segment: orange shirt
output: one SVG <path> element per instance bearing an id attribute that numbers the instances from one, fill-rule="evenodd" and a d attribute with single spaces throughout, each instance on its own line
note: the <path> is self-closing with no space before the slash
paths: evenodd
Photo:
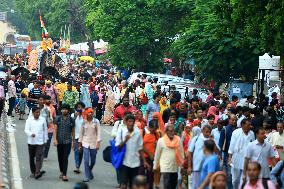
<path id="1" fill-rule="evenodd" d="M 50 112 L 53 119 L 53 121 L 56 117 L 56 111 L 53 105 L 51 103 L 48 107 L 50 108 Z M 48 133 L 53 133 L 53 123 L 51 122 L 48 126 Z"/>
<path id="2" fill-rule="evenodd" d="M 143 145 L 146 150 L 151 154 L 154 156 L 157 142 L 159 138 L 158 133 L 153 133 L 155 134 L 149 133 L 145 133 L 145 134 L 143 138 Z M 145 153 L 144 152 L 144 157 L 148 158 L 147 157 L 149 156 Z"/>

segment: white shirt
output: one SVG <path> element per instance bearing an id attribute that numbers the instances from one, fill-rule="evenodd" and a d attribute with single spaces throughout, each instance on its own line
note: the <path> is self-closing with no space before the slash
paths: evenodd
<path id="1" fill-rule="evenodd" d="M 35 88 L 34 87 L 34 84 L 32 83 L 31 82 L 28 86 L 28 90 L 30 93 L 31 89 Z"/>
<path id="2" fill-rule="evenodd" d="M 283 132 L 280 136 L 279 132 L 273 132 L 275 133 L 271 134 L 271 141 L 270 141 L 272 146 L 277 146 L 275 145 L 282 146 L 283 146 L 284 142 L 284 134 Z"/>
<path id="3" fill-rule="evenodd" d="M 237 128 L 240 128 L 241 126 L 241 124 L 242 120 L 246 118 L 243 114 L 237 121 Z"/>
<path id="4" fill-rule="evenodd" d="M 123 165 L 124 165 L 131 168 L 136 168 L 140 166 L 140 158 L 139 151 L 143 149 L 143 141 L 139 128 L 134 126 L 134 129 L 132 133 L 131 132 L 131 137 L 126 143 L 126 150 L 123 161 Z M 116 140 L 116 146 L 120 145 L 125 139 L 125 137 L 128 133 L 128 131 L 127 127 L 120 127 L 118 130 Z"/>
<path id="5" fill-rule="evenodd" d="M 178 172 L 178 168 L 179 166 L 177 165 L 175 153 L 175 149 L 167 147 L 164 141 L 164 139 L 163 137 L 158 140 L 156 149 L 155 154 L 154 163 L 154 169 L 157 169 L 157 167 L 159 164 L 161 173 L 176 173 Z M 184 154 L 182 144 L 179 138 L 180 144 L 181 154 Z"/>
<path id="6" fill-rule="evenodd" d="M 260 163 L 261 167 L 260 179 L 261 178 L 269 178 L 270 176 L 270 170 L 268 162 L 269 159 L 275 157 L 275 154 L 273 148 L 271 144 L 267 142 L 265 142 L 262 144 L 260 144 L 258 140 L 255 140 L 248 145 L 246 154 L 246 158 L 248 158 L 253 161 Z"/>
<path id="7" fill-rule="evenodd" d="M 242 128 L 240 128 L 233 131 L 229 148 L 228 153 L 231 154 L 232 154 L 232 159 L 233 167 L 237 169 L 243 170 L 244 166 L 244 162 L 245 156 L 249 143 L 255 140 L 255 137 L 253 132 L 251 131 L 249 131 L 247 135 L 244 133 Z"/>
<path id="8" fill-rule="evenodd" d="M 216 144 L 219 144 L 219 141 L 222 128 L 221 130 L 218 130 L 218 128 L 214 128 L 211 132 L 211 136 L 213 136 L 213 138 Z"/>
<path id="9" fill-rule="evenodd" d="M 35 145 L 41 145 L 47 142 L 48 136 L 46 120 L 44 118 L 40 117 L 38 119 L 34 119 L 34 117 L 30 117 L 26 120 L 25 129 L 25 133 L 27 134 L 28 138 L 28 144 Z M 32 137 L 32 134 L 35 134 L 35 137 Z"/>
<path id="10" fill-rule="evenodd" d="M 8 83 L 8 94 L 9 98 L 14 97 L 16 97 L 16 89 L 15 84 L 13 80 L 10 80 Z"/>
<path id="11" fill-rule="evenodd" d="M 116 138 L 118 130 L 120 126 L 124 126 L 123 121 L 124 120 L 119 120 L 115 122 L 111 132 L 111 136 L 114 138 Z"/>
<path id="12" fill-rule="evenodd" d="M 83 117 L 78 115 L 75 120 L 75 139 L 79 139 L 79 138 L 81 127 L 84 121 Z"/>

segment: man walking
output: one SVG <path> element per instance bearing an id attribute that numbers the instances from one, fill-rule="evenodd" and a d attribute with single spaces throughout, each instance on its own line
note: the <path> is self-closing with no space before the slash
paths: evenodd
<path id="1" fill-rule="evenodd" d="M 9 116 L 15 117 L 12 114 L 15 104 L 17 94 L 16 93 L 15 81 L 15 77 L 16 76 L 12 75 L 9 82 L 8 83 L 8 88 L 9 104 L 9 108 L 7 114 Z"/>
<path id="2" fill-rule="evenodd" d="M 78 174 L 82 171 L 80 171 L 80 167 L 82 160 L 83 156 L 83 152 L 80 148 L 79 150 L 79 142 L 78 142 L 80 135 L 81 128 L 83 124 L 84 120 L 83 115 L 82 117 L 82 112 L 83 112 L 85 108 L 85 104 L 82 102 L 78 102 L 75 106 L 75 111 L 74 115 L 75 123 L 75 137 L 74 154 L 75 163 L 76 169 L 73 171 Z"/>
<path id="3" fill-rule="evenodd" d="M 68 162 L 68 158 L 71 151 L 71 147 L 74 145 L 75 139 L 75 126 L 74 119 L 70 116 L 69 112 L 70 110 L 70 106 L 65 104 L 64 103 L 61 107 L 61 111 L 62 115 L 59 116 L 55 119 L 54 124 L 54 145 L 58 147 L 57 148 L 58 161 L 61 174 L 60 174 L 59 178 L 63 180 L 64 181 L 68 181 L 67 174 Z"/>
<path id="4" fill-rule="evenodd" d="M 133 106 L 129 104 L 129 96 L 125 95 L 122 99 L 122 104 L 117 107 L 114 112 L 114 122 L 115 122 L 120 119 L 121 120 L 123 120 L 124 114 L 126 112 L 131 112 L 131 113 L 137 110 L 136 109 L 134 106 Z"/>
<path id="5" fill-rule="evenodd" d="M 179 137 L 175 135 L 174 126 L 172 125 L 168 125 L 170 126 L 166 127 L 165 132 L 166 133 L 163 137 L 159 139 L 157 145 L 154 160 L 154 165 L 153 169 L 156 170 L 160 166 L 161 173 L 163 180 L 163 188 L 166 189 L 174 189 L 177 187 L 178 177 L 178 173 L 179 167 L 181 167 L 183 162 L 184 154 L 182 145 Z"/>
<path id="6" fill-rule="evenodd" d="M 101 138 L 100 123 L 98 119 L 93 119 L 94 115 L 94 112 L 92 108 L 88 108 L 85 110 L 86 116 L 86 120 L 84 121 L 80 131 L 79 144 L 80 148 L 84 147 L 83 148 L 84 165 L 85 169 L 85 177 L 84 182 L 88 182 L 94 178 L 92 171 L 93 168 L 95 164 L 96 160 L 97 151 L 99 150 L 101 141 Z"/>
<path id="7" fill-rule="evenodd" d="M 255 140 L 254 133 L 250 130 L 251 126 L 251 121 L 245 118 L 244 118 L 241 123 L 241 128 L 235 130 L 232 134 L 229 150 L 228 149 L 229 157 L 229 164 L 232 164 L 232 171 L 231 169 L 233 187 L 234 189 L 238 189 L 240 185 L 241 179 L 242 174 L 244 166 L 244 162 L 245 156 L 247 149 L 249 143 Z"/>
<path id="8" fill-rule="evenodd" d="M 159 93 L 155 93 L 153 96 L 153 101 L 148 103 L 146 113 L 146 122 L 149 123 L 152 119 L 153 116 L 151 115 L 155 112 L 160 112 L 160 106 L 159 102 L 161 98 Z"/>
<path id="9" fill-rule="evenodd" d="M 210 139 L 211 131 L 211 127 L 207 125 L 205 126 L 204 126 L 202 130 L 202 134 L 201 134 L 198 136 L 193 137 L 189 144 L 188 150 L 189 154 L 188 161 L 189 159 L 188 168 L 188 174 L 191 175 L 192 173 L 192 188 L 198 188 L 200 185 L 201 172 L 202 168 L 202 164 L 205 159 L 205 155 L 203 151 L 204 141 L 208 140 Z"/>
<path id="10" fill-rule="evenodd" d="M 221 154 L 223 162 L 223 168 L 227 175 L 227 183 L 229 188 L 232 188 L 232 181 L 231 168 L 228 162 L 229 155 L 228 152 L 231 140 L 232 134 L 235 129 L 237 125 L 237 118 L 235 114 L 231 114 L 229 117 L 229 124 L 222 129 L 220 135 L 219 144 L 218 144 L 222 154 Z"/>
<path id="11" fill-rule="evenodd" d="M 26 122 L 25 129 L 25 133 L 27 134 L 28 138 L 29 158 L 30 164 L 30 168 L 32 175 L 30 176 L 36 178 L 34 179 L 38 179 L 46 172 L 42 171 L 42 173 L 40 170 L 42 166 L 43 156 L 43 149 L 44 145 L 47 141 L 48 137 L 47 131 L 47 127 L 46 122 L 44 118 L 40 117 L 40 110 L 38 107 L 34 107 L 33 106 L 32 111 L 33 116 L 28 118 Z"/>
<path id="12" fill-rule="evenodd" d="M 58 106 L 57 105 L 59 100 L 58 99 L 58 93 L 57 89 L 53 86 L 51 81 L 49 79 L 48 81 L 47 79 L 46 84 L 44 91 L 45 94 L 51 97 L 51 103 L 56 110 Z"/>
<path id="13" fill-rule="evenodd" d="M 265 131 L 263 128 L 259 128 L 256 133 L 257 139 L 249 144 L 247 148 L 247 152 L 246 153 L 244 167 L 243 178 L 245 181 L 247 174 L 247 170 L 248 162 L 251 161 L 255 161 L 261 164 L 262 167 L 261 172 L 259 176 L 264 179 L 269 179 L 270 177 L 270 168 L 268 163 L 270 159 L 271 161 L 272 159 L 272 166 L 274 167 L 276 163 L 275 160 L 275 153 L 271 144 L 265 141 L 266 135 L 265 136 Z"/>
<path id="14" fill-rule="evenodd" d="M 77 90 L 72 90 L 72 84 L 70 81 L 67 86 L 67 90 L 64 93 L 62 104 L 66 104 L 69 105 L 71 113 L 72 112 L 73 112 L 75 106 L 78 101 L 79 103 L 79 94 Z"/>
<path id="15" fill-rule="evenodd" d="M 142 137 L 140 131 L 137 126 L 136 128 L 134 125 L 135 121 L 135 117 L 131 114 L 127 114 L 124 119 L 125 121 L 126 127 L 120 127 L 117 134 L 116 140 L 116 144 L 115 145 L 119 147 L 117 148 L 122 148 L 125 144 L 126 146 L 126 151 L 124 156 L 123 163 L 119 170 L 121 189 L 127 189 L 129 185 L 131 189 L 132 186 L 132 182 L 136 175 L 137 176 L 139 172 L 140 163 L 140 159 L 141 157 L 144 161 L 144 165 L 149 167 L 149 166 L 144 157 L 143 148 L 143 142 Z"/>

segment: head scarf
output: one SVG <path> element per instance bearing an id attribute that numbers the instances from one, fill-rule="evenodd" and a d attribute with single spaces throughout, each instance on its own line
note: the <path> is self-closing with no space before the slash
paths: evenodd
<path id="1" fill-rule="evenodd" d="M 216 124 L 218 120 L 219 116 L 217 114 L 217 108 L 215 106 L 211 106 L 208 111 L 207 116 L 211 115 L 215 116 L 214 123 Z"/>
<path id="2" fill-rule="evenodd" d="M 157 117 L 158 117 L 159 130 L 163 133 L 165 132 L 165 125 L 162 118 L 161 114 L 159 112 L 155 112 L 152 114 L 152 118 Z"/>
<path id="3" fill-rule="evenodd" d="M 175 150 L 175 156 L 177 165 L 180 166 L 182 165 L 184 161 L 181 153 L 180 144 L 180 138 L 178 136 L 174 136 L 173 140 L 170 140 L 167 134 L 165 134 L 163 138 L 164 142 L 167 147 Z"/>
<path id="4" fill-rule="evenodd" d="M 197 126 L 194 126 L 192 129 L 192 138 L 196 136 L 199 136 L 201 133 L 201 128 Z"/>
<path id="5" fill-rule="evenodd" d="M 174 127 L 175 133 L 179 136 L 180 136 L 182 132 L 183 131 L 186 124 L 185 119 L 181 117 L 179 117 L 175 124 L 175 129 Z M 180 129 L 179 125 L 181 124 L 184 126 Z"/>
<path id="6" fill-rule="evenodd" d="M 186 128 L 191 128 L 192 126 L 190 123 L 188 126 L 187 124 L 184 128 L 184 130 L 182 134 L 183 140 L 183 144 L 184 152 L 187 152 L 188 148 L 188 143 L 191 137 L 191 134 L 186 131 Z"/>
<path id="7" fill-rule="evenodd" d="M 91 108 L 86 108 L 82 114 L 83 118 L 86 119 L 87 119 L 87 115 L 90 113 L 94 113 L 94 110 Z"/>

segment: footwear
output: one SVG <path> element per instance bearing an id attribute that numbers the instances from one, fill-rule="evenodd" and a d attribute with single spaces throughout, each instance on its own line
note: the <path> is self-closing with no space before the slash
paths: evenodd
<path id="1" fill-rule="evenodd" d="M 83 182 L 89 182 L 91 180 L 87 179 L 84 179 Z"/>
<path id="2" fill-rule="evenodd" d="M 37 179 L 41 178 L 43 174 L 39 173 L 41 174 L 35 175 L 35 179 Z"/>
<path id="3" fill-rule="evenodd" d="M 91 172 L 90 180 L 93 180 L 94 178 L 93 174 Z"/>
<path id="4" fill-rule="evenodd" d="M 75 172 L 73 173 L 79 174 L 82 172 L 78 169 L 77 169 L 73 171 Z"/>
<path id="5" fill-rule="evenodd" d="M 47 172 L 43 170 L 39 173 L 43 175 Z"/>
<path id="6" fill-rule="evenodd" d="M 44 158 L 43 161 L 47 161 L 47 158 Z"/>
<path id="7" fill-rule="evenodd" d="M 59 179 L 62 179 L 63 178 L 63 174 L 60 174 Z"/>
<path id="8" fill-rule="evenodd" d="M 67 176 L 62 176 L 62 181 L 67 182 L 68 180 Z"/>

